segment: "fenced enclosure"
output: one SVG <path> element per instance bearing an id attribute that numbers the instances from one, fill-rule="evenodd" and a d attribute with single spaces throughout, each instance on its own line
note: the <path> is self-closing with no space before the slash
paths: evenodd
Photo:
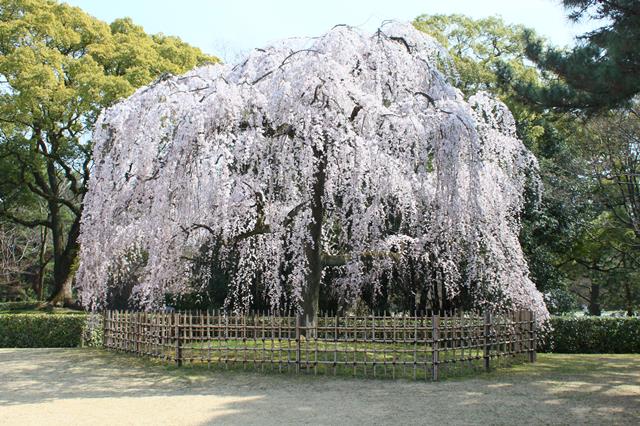
<path id="1" fill-rule="evenodd" d="M 186 363 L 200 364 L 212 367 L 253 369 L 313 374 L 324 374 L 423 379 L 437 381 L 440 377 L 484 370 L 525 361 L 534 362 L 536 355 L 536 339 L 535 320 L 531 311 L 518 311 L 500 315 L 463 313 L 459 314 L 419 315 L 320 316 L 314 326 L 302 325 L 297 315 L 231 315 L 224 312 L 152 312 L 106 311 L 104 319 L 104 347 L 150 357 L 180 366 Z"/>

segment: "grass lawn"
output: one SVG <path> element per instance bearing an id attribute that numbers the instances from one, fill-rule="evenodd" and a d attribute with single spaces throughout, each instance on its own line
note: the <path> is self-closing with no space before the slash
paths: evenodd
<path id="1" fill-rule="evenodd" d="M 638 424 L 640 420 L 640 355 L 573 355 L 539 354 L 537 364 L 523 364 L 485 374 L 446 380 L 437 383 L 407 380 L 368 380 L 359 378 L 281 374 L 263 374 L 251 371 L 229 371 L 196 367 L 181 368 L 159 365 L 140 357 L 93 349 L 0 349 L 0 417 L 6 425 L 50 424 L 194 424 L 345 424 L 505 424 Z"/>
<path id="2" fill-rule="evenodd" d="M 432 352 L 430 346 L 424 344 L 398 343 L 362 343 L 319 341 L 305 340 L 300 347 L 300 368 L 303 373 L 312 374 L 376 378 L 408 378 L 420 380 L 431 379 Z M 196 344 L 182 349 L 183 366 L 199 368 L 247 369 L 271 372 L 293 372 L 296 367 L 295 363 L 297 347 L 293 341 L 271 341 L 249 340 L 245 341 L 230 339 L 200 345 Z M 480 345 L 462 350 L 439 351 L 440 377 L 458 377 L 479 374 L 483 369 L 483 349 Z M 492 358 L 492 365 L 500 368 L 523 362 L 528 358 L 525 354 L 515 356 Z"/>
<path id="3" fill-rule="evenodd" d="M 29 303 L 23 302 L 18 303 L 0 303 L 0 314 L 40 314 L 44 313 L 53 314 L 74 314 L 83 313 L 86 311 L 66 308 L 61 308 L 49 306 L 44 302 L 33 302 Z"/>
<path id="4" fill-rule="evenodd" d="M 181 357 L 184 368 L 197 368 L 235 370 L 257 370 L 263 372 L 295 372 L 297 357 L 301 360 L 299 367 L 302 374 L 346 376 L 366 378 L 407 378 L 421 380 L 431 380 L 432 374 L 433 353 L 430 344 L 406 341 L 393 343 L 386 341 L 366 342 L 319 340 L 302 338 L 299 354 L 296 341 L 285 339 L 250 339 L 220 338 L 203 341 L 197 339 L 190 342 L 183 342 Z M 439 377 L 475 376 L 484 370 L 483 347 L 480 340 L 464 341 L 465 347 L 438 351 Z M 136 351 L 155 355 L 156 359 L 150 362 L 169 365 L 174 362 L 176 351 L 172 340 L 164 344 L 141 345 Z M 500 368 L 528 361 L 528 354 L 522 353 L 517 355 L 497 357 L 497 354 L 515 349 L 515 345 L 501 345 L 492 347 L 491 367 Z M 155 339 L 155 343 L 161 343 L 161 339 Z"/>

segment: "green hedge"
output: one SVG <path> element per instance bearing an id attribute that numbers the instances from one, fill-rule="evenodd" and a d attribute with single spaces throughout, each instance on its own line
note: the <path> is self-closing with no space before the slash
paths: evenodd
<path id="1" fill-rule="evenodd" d="M 627 318 L 597 317 L 562 317 L 558 316 L 551 318 L 552 331 L 545 336 L 543 344 L 537 348 L 541 352 L 572 353 L 640 353 L 640 318 L 636 317 Z"/>
<path id="2" fill-rule="evenodd" d="M 537 348 L 541 352 L 574 353 L 640 353 L 640 318 L 580 317 L 552 317 L 551 324 L 553 331 L 544 336 L 544 342 Z M 85 344 L 99 346 L 102 340 L 101 332 L 102 330 L 100 315 L 91 316 L 86 314 L 25 314 L 18 313 L 0 315 L 0 347 L 73 347 L 80 346 L 84 338 Z"/>
<path id="3" fill-rule="evenodd" d="M 87 314 L 18 314 L 0 314 L 0 347 L 75 347 L 81 344 L 83 336 L 83 332 L 87 319 Z"/>

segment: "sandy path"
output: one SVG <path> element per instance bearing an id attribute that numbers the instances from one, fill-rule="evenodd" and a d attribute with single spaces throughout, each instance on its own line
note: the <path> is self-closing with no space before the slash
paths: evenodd
<path id="1" fill-rule="evenodd" d="M 184 368 L 179 370 L 149 365 L 127 356 L 86 349 L 0 349 L 0 425 L 148 424 L 152 425 L 247 424 L 425 424 L 640 424 L 640 356 L 581 356 L 579 367 L 568 363 L 568 357 L 541 355 L 538 363 L 473 379 L 436 383 L 312 377 L 236 372 L 209 372 L 205 370 Z"/>

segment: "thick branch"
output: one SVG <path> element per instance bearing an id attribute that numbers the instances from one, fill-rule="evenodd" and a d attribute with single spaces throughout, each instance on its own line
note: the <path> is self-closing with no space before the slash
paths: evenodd
<path id="1" fill-rule="evenodd" d="M 41 219 L 29 220 L 21 219 L 6 211 L 0 211 L 0 216 L 1 216 L 13 222 L 26 227 L 33 228 L 40 226 L 51 227 L 52 225 L 50 221 Z"/>
<path id="2" fill-rule="evenodd" d="M 233 242 L 234 244 L 251 237 L 257 235 L 265 234 L 271 232 L 271 227 L 267 224 L 268 225 L 257 226 L 250 230 L 242 233 L 238 235 L 233 238 Z"/>
<path id="3" fill-rule="evenodd" d="M 304 201 L 295 207 L 287 214 L 283 223 L 284 227 L 288 227 L 292 224 L 294 220 L 296 215 L 308 204 L 308 201 Z"/>
<path id="4" fill-rule="evenodd" d="M 39 196 L 50 202 L 58 203 L 63 205 L 67 207 L 73 213 L 77 216 L 80 216 L 81 213 L 79 208 L 72 202 L 66 199 L 52 195 L 53 194 L 48 194 L 40 190 L 34 185 L 30 183 L 27 183 L 28 188 L 34 193 Z"/>

